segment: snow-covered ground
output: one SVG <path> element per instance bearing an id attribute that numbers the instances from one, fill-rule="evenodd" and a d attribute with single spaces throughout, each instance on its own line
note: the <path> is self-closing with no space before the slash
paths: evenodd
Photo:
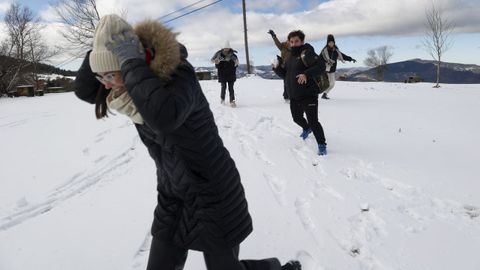
<path id="1" fill-rule="evenodd" d="M 320 118 L 327 135 L 329 156 L 317 157 L 315 140 L 312 136 L 305 141 L 299 139 L 300 128 L 292 122 L 288 105 L 282 101 L 282 81 L 269 81 L 253 77 L 239 80 L 236 85 L 238 109 L 219 104 L 219 84 L 213 81 L 202 82 L 203 89 L 211 104 L 221 135 L 237 164 L 242 177 L 254 222 L 254 233 L 242 244 L 241 258 L 259 258 L 277 256 L 283 262 L 307 251 L 316 259 L 319 270 L 393 269 L 398 270 L 480 270 L 480 174 L 479 170 L 480 152 L 480 85 L 445 85 L 440 89 L 433 89 L 431 84 L 396 84 L 339 82 L 331 94 L 332 100 L 320 102 Z M 148 250 L 149 232 L 155 200 L 155 169 L 132 124 L 123 116 L 112 116 L 104 122 L 95 120 L 93 106 L 79 101 L 72 92 L 32 98 L 0 99 L 0 270 L 44 269 L 49 270 L 98 270 L 145 269 Z M 205 270 L 201 253 L 191 251 L 185 270 Z"/>

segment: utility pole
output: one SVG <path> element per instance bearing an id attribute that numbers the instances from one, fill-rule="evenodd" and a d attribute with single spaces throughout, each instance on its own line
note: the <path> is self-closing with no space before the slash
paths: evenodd
<path id="1" fill-rule="evenodd" d="M 244 38 L 246 54 L 247 69 L 247 73 L 250 74 L 252 74 L 251 69 L 249 56 L 248 39 L 247 28 L 246 11 L 246 7 L 245 0 L 242 0 L 243 8 L 243 12 L 244 30 Z"/>

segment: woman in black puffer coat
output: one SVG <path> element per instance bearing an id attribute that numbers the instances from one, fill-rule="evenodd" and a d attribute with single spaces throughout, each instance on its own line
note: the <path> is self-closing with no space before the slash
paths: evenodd
<path id="1" fill-rule="evenodd" d="M 234 88 L 234 84 L 236 80 L 236 71 L 239 64 L 239 61 L 235 50 L 232 49 L 229 42 L 227 41 L 223 49 L 220 50 L 215 53 L 211 60 L 211 62 L 215 64 L 218 72 L 218 80 L 221 84 L 221 102 L 223 105 L 225 101 L 227 84 L 228 85 L 230 104 L 232 107 L 236 107 Z"/>
<path id="2" fill-rule="evenodd" d="M 228 151 L 220 138 L 208 103 L 195 76 L 194 69 L 186 59 L 187 55 L 186 49 L 176 41 L 175 34 L 157 22 L 149 21 L 139 24 L 133 29 L 117 15 L 108 15 L 102 18 L 96 29 L 93 50 L 87 56 L 78 73 L 75 92 L 78 97 L 90 103 L 96 103 L 97 118 L 105 117 L 108 107 L 130 117 L 135 124 L 142 141 L 146 146 L 157 167 L 158 204 L 155 210 L 152 231 L 153 238 L 147 270 L 177 270 L 182 269 L 189 249 L 203 251 L 208 270 L 235 269 L 281 269 L 279 261 L 275 258 L 256 261 L 238 261 L 239 244 L 252 232 L 252 223 L 239 173 Z"/>
<path id="3" fill-rule="evenodd" d="M 337 68 L 337 59 L 343 62 L 348 61 L 356 63 L 356 60 L 349 56 L 342 53 L 336 45 L 334 36 L 330 33 L 327 38 L 327 43 L 320 54 L 326 64 L 326 71 L 328 76 L 329 82 L 329 86 L 324 92 L 321 99 L 331 99 L 327 96 L 334 87 L 336 81 L 336 77 L 335 73 Z"/>

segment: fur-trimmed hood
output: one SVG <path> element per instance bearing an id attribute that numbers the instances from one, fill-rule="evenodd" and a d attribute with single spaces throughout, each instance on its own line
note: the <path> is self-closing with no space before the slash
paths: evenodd
<path id="1" fill-rule="evenodd" d="M 150 67 L 160 78 L 168 80 L 180 64 L 182 59 L 186 58 L 186 49 L 176 40 L 177 33 L 172 32 L 172 30 L 164 26 L 156 20 L 147 20 L 136 25 L 134 29 L 144 47 L 153 51 L 154 57 L 150 63 Z"/>

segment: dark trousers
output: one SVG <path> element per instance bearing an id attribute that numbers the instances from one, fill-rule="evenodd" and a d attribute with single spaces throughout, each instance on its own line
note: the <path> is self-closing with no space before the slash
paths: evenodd
<path id="1" fill-rule="evenodd" d="M 289 99 L 289 96 L 287 91 L 287 87 L 284 79 L 284 90 L 283 95 L 284 99 Z"/>
<path id="2" fill-rule="evenodd" d="M 228 84 L 228 88 L 229 92 L 230 102 L 234 101 L 235 100 L 234 91 L 234 81 L 229 81 Z M 225 100 L 227 84 L 227 82 L 221 82 L 221 99 L 224 100 Z"/>
<path id="3" fill-rule="evenodd" d="M 215 252 L 204 252 L 203 255 L 208 270 L 281 270 L 280 262 L 275 258 L 260 260 L 238 260 L 238 254 L 241 248 L 237 246 L 235 248 L 223 251 Z M 148 260 L 147 270 L 182 270 L 187 259 L 188 250 L 176 246 L 159 240 L 153 237 Z"/>
<path id="4" fill-rule="evenodd" d="M 290 107 L 293 120 L 297 124 L 305 130 L 309 128 L 312 130 L 318 144 L 326 144 L 325 134 L 322 126 L 319 122 L 318 117 L 318 96 L 310 98 L 301 100 L 290 100 Z M 306 114 L 307 119 L 304 118 L 304 114 Z"/>

